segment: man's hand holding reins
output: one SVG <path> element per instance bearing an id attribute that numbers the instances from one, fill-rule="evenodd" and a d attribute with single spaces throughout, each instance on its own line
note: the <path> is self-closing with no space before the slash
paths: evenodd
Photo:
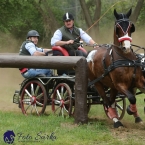
<path id="1" fill-rule="evenodd" d="M 74 42 L 74 40 L 70 40 L 66 41 L 66 44 L 73 44 Z"/>
<path id="2" fill-rule="evenodd" d="M 94 49 L 100 46 L 96 43 L 94 43 L 93 46 Z"/>

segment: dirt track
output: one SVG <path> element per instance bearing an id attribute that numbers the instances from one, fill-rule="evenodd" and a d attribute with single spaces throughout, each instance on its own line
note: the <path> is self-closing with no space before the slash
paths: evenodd
<path id="1" fill-rule="evenodd" d="M 0 68 L 0 110 L 3 111 L 10 111 L 14 112 L 16 111 L 20 111 L 20 109 L 18 109 L 17 105 L 13 103 L 13 95 L 15 90 L 19 89 L 19 84 L 22 82 L 23 78 L 20 73 L 18 69 L 14 68 Z"/>

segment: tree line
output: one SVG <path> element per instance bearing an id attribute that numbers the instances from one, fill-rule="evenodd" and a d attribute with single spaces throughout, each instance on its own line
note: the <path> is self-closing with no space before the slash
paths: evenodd
<path id="1" fill-rule="evenodd" d="M 75 23 L 78 27 L 82 27 L 85 30 L 89 29 L 93 24 L 93 27 L 89 31 L 90 34 L 95 35 L 94 33 L 100 34 L 103 28 L 111 26 L 114 21 L 114 17 L 113 15 L 114 7 L 119 12 L 127 12 L 131 7 L 133 12 L 132 13 L 131 20 L 139 27 L 144 25 L 145 21 L 145 5 L 144 0 L 101 0 L 56 0 L 0 0 L 0 31 L 6 33 L 12 33 L 16 38 L 20 38 L 24 39 L 26 36 L 26 34 L 29 30 L 34 29 L 38 31 L 41 35 L 40 40 L 47 45 L 50 44 L 50 40 L 55 30 L 63 25 L 62 17 L 64 13 L 69 12 L 73 14 L 75 18 Z"/>

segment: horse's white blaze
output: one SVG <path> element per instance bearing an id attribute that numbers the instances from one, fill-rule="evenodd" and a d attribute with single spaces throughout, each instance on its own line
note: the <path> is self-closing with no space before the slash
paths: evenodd
<path id="1" fill-rule="evenodd" d="M 127 52 L 130 52 L 130 49 L 131 45 L 129 40 L 124 40 L 123 45 L 123 47 L 125 47 Z"/>
<path id="2" fill-rule="evenodd" d="M 94 50 L 90 52 L 86 59 L 88 63 L 89 62 L 92 61 L 92 63 L 96 52 L 98 51 L 96 50 Z"/>
<path id="3" fill-rule="evenodd" d="M 129 35 L 128 37 L 128 33 L 123 36 L 119 38 L 118 39 L 119 42 L 122 42 L 122 47 L 126 48 L 124 52 L 127 53 L 131 52 L 130 51 L 131 43 L 129 43 L 133 40 L 132 39 Z"/>

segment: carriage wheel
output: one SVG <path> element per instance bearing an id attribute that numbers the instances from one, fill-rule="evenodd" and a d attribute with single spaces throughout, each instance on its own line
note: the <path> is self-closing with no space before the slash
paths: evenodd
<path id="1" fill-rule="evenodd" d="M 20 98 L 21 105 L 21 109 L 23 113 L 23 114 L 28 115 L 32 114 L 40 116 L 38 115 L 40 115 L 44 113 L 47 103 L 47 99 L 46 90 L 42 83 L 36 80 L 32 80 L 28 82 L 27 82 L 23 88 L 21 94 L 21 100 Z"/>
<path id="2" fill-rule="evenodd" d="M 125 97 L 117 97 L 115 101 L 116 103 L 116 108 L 115 106 L 117 114 L 118 115 L 118 119 L 121 120 L 124 116 L 126 109 L 126 101 Z M 111 119 L 111 118 L 108 113 L 108 110 L 105 105 L 103 105 L 105 112 L 107 116 L 107 117 Z"/>
<path id="3" fill-rule="evenodd" d="M 71 101 L 72 93 L 70 87 L 65 83 L 59 83 L 56 87 L 53 94 L 52 99 L 52 110 L 54 113 L 55 114 L 59 116 L 64 116 L 62 117 L 70 116 L 71 114 L 72 108 Z"/>

